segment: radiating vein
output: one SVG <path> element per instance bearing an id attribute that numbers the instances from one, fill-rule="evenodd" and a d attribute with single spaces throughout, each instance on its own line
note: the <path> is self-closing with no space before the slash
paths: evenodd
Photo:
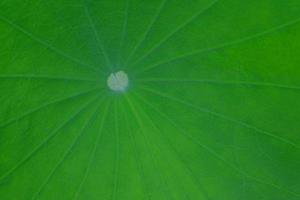
<path id="1" fill-rule="evenodd" d="M 94 79 L 88 79 L 77 77 L 70 77 L 55 75 L 36 74 L 0 74 L 0 79 L 34 79 L 49 80 L 53 80 L 72 81 L 76 81 L 91 82 L 95 82 L 98 80 Z"/>
<path id="2" fill-rule="evenodd" d="M 120 66 L 121 64 L 122 51 L 124 43 L 124 42 L 127 32 L 128 20 L 129 8 L 129 4 L 130 0 L 126 0 L 126 3 L 124 13 L 124 19 L 122 31 L 120 42 L 119 49 L 119 53 L 118 58 L 119 56 L 118 61 Z"/>
<path id="3" fill-rule="evenodd" d="M 279 189 L 288 193 L 295 196 L 299 197 L 300 195 L 281 186 L 273 183 L 267 182 L 256 177 L 254 177 L 250 175 L 246 172 L 231 162 L 227 160 L 220 155 L 215 150 L 208 146 L 202 143 L 196 138 L 187 133 L 184 128 L 179 127 L 177 123 L 168 115 L 163 112 L 162 111 L 151 104 L 148 103 L 149 106 L 160 115 L 164 118 L 177 130 L 182 133 L 183 137 L 184 136 L 192 142 L 198 145 L 202 148 L 204 149 L 213 156 L 220 160 L 239 173 L 250 180 L 251 180 L 264 184 L 268 185 L 277 189 Z"/>
<path id="4" fill-rule="evenodd" d="M 173 100 L 173 101 L 181 104 L 198 110 L 204 113 L 206 113 L 217 117 L 227 121 L 231 122 L 249 129 L 254 131 L 265 135 L 273 138 L 277 140 L 290 145 L 296 148 L 300 148 L 297 144 L 289 140 L 265 130 L 263 130 L 255 126 L 251 125 L 247 123 L 236 119 L 217 112 L 210 110 L 206 108 L 195 105 L 187 101 L 171 96 L 167 94 L 162 93 L 156 90 L 151 90 L 153 89 L 143 87 L 142 89 L 168 99 Z"/>
<path id="5" fill-rule="evenodd" d="M 108 111 L 110 107 L 110 104 L 106 104 L 106 105 L 103 111 L 103 115 L 102 119 L 100 123 L 100 127 L 98 132 L 97 137 L 94 144 L 93 148 L 91 152 L 89 161 L 83 177 L 75 194 L 73 199 L 76 200 L 77 200 L 84 184 L 85 184 L 86 180 L 89 175 L 91 166 L 94 161 L 95 157 L 99 144 L 100 141 L 103 136 L 104 132 L 103 134 L 104 130 L 103 129 L 105 121 L 107 118 Z"/>
<path id="6" fill-rule="evenodd" d="M 219 0 L 213 0 L 209 5 L 202 9 L 198 12 L 196 13 L 190 18 L 180 25 L 175 29 L 171 32 L 165 37 L 156 44 L 148 51 L 142 56 L 133 63 L 132 65 L 136 65 L 137 64 L 141 61 L 147 57 L 154 51 L 167 41 L 174 35 L 180 31 L 182 29 L 199 17 L 199 16 L 203 14 L 216 4 Z"/>
<path id="7" fill-rule="evenodd" d="M 133 49 L 130 53 L 126 61 L 125 60 L 125 64 L 126 66 L 132 57 L 133 56 L 134 56 L 136 52 L 140 47 L 146 39 L 146 38 L 152 29 L 152 28 L 154 24 L 157 20 L 161 13 L 167 1 L 168 0 L 162 0 L 162 1 L 158 8 L 156 13 L 155 14 L 153 18 L 148 26 L 148 27 L 137 44 L 135 45 Z"/>
<path id="8" fill-rule="evenodd" d="M 253 82 L 249 81 L 229 80 L 224 80 L 204 79 L 177 79 L 159 78 L 149 78 L 145 79 L 141 79 L 137 80 L 138 82 L 149 83 L 156 83 L 160 84 L 163 83 L 172 84 L 176 83 L 180 84 L 182 83 L 195 84 L 210 84 L 221 85 L 248 86 L 268 87 L 272 87 L 285 89 L 300 90 L 300 86 L 295 85 L 291 85 L 281 84 L 269 82 Z"/>
<path id="9" fill-rule="evenodd" d="M 167 137 L 166 135 L 165 138 L 165 139 L 170 147 L 171 147 L 177 157 L 180 161 L 185 167 L 189 172 L 191 176 L 194 180 L 198 186 L 198 187 L 202 194 L 207 200 L 211 200 L 211 199 L 207 193 L 199 179 L 197 178 L 192 170 L 182 157 L 176 148 L 170 141 Z M 163 113 L 152 104 L 154 103 L 151 103 L 143 97 L 140 95 L 135 95 L 140 99 L 147 105 L 157 112 L 161 115 Z M 147 117 L 150 121 L 152 125 L 156 130 L 158 132 L 162 132 L 154 121 L 149 115 L 150 114 L 145 114 L 149 117 Z M 145 111 L 144 111 L 145 113 L 147 112 Z"/>
<path id="10" fill-rule="evenodd" d="M 116 141 L 115 142 L 115 159 L 114 176 L 114 181 L 111 199 L 114 200 L 118 199 L 117 198 L 117 196 L 119 181 L 119 177 L 120 159 L 120 146 L 119 135 L 119 131 L 118 112 L 118 108 L 117 99 L 115 99 L 114 106 L 114 129 Z"/>
<path id="11" fill-rule="evenodd" d="M 104 56 L 106 60 L 107 64 L 111 70 L 113 69 L 113 65 L 105 48 L 104 47 L 104 46 L 97 30 L 93 19 L 90 12 L 89 8 L 87 4 L 87 0 L 83 0 L 85 11 L 87 17 L 92 29 L 95 36 L 96 41 L 98 45 L 99 49 Z"/>
<path id="12" fill-rule="evenodd" d="M 140 180 L 142 184 L 144 194 L 146 195 L 148 200 L 152 199 L 151 198 L 150 195 L 149 190 L 145 184 L 145 178 L 144 169 L 141 163 L 141 158 L 137 155 L 139 155 L 137 149 L 137 143 L 132 132 L 129 128 L 129 122 L 128 117 L 125 117 L 125 114 L 127 114 L 124 109 L 124 106 L 123 103 L 121 109 L 124 116 L 127 127 L 129 130 L 128 131 L 129 136 L 130 138 L 132 149 L 134 152 L 134 158 L 136 163 L 138 167 L 138 172 Z"/>
<path id="13" fill-rule="evenodd" d="M 156 169 L 160 176 L 163 186 L 166 190 L 162 190 L 165 191 L 169 191 L 169 187 L 168 187 L 166 182 L 162 176 L 162 175 L 159 169 L 158 168 L 157 160 L 155 159 L 154 158 L 153 147 L 150 142 L 147 136 L 146 135 L 144 128 L 145 127 L 142 120 L 138 114 L 138 113 L 135 107 L 130 98 L 126 95 L 125 94 L 125 98 L 138 124 L 141 129 L 141 133 L 143 134 L 144 140 L 146 144 L 150 150 L 151 151 L 149 154 L 151 158 L 153 165 Z M 171 195 L 170 194 L 166 194 L 166 197 L 167 195 L 170 199 Z"/>
<path id="14" fill-rule="evenodd" d="M 97 67 L 92 67 L 92 66 L 86 63 L 84 63 L 78 59 L 73 57 L 69 55 L 63 51 L 57 48 L 40 38 L 22 27 L 9 19 L 1 15 L 0 18 L 0 20 L 14 28 L 16 30 L 22 33 L 34 41 L 40 44 L 50 50 L 66 59 L 71 61 L 81 66 L 86 68 L 91 69 L 94 71 L 99 72 L 99 69 L 95 68 Z"/>
<path id="15" fill-rule="evenodd" d="M 80 92 L 67 97 L 60 98 L 50 102 L 47 102 L 43 104 L 29 110 L 22 114 L 20 114 L 16 117 L 10 119 L 0 124 L 0 128 L 6 127 L 7 126 L 30 115 L 35 113 L 41 110 L 42 109 L 46 108 L 52 105 L 66 101 L 69 101 L 73 99 L 77 98 L 81 96 L 87 95 L 93 92 L 98 91 L 99 91 L 100 88 L 98 87 L 96 88 L 90 89 L 86 91 Z"/>
<path id="16" fill-rule="evenodd" d="M 72 151 L 76 146 L 77 145 L 79 140 L 82 136 L 87 127 L 87 126 L 98 113 L 99 112 L 97 112 L 101 104 L 99 102 L 98 104 L 96 107 L 98 107 L 93 112 L 88 118 L 85 122 L 79 133 L 75 138 L 71 144 L 63 154 L 63 155 L 59 161 L 53 168 L 50 172 L 50 173 L 43 182 L 35 194 L 33 195 L 32 200 L 38 199 L 38 197 L 43 190 L 49 182 L 55 173 L 62 164 L 63 166 L 63 164 Z M 99 100 L 100 95 L 99 95 L 91 102 L 95 102 L 95 100 Z"/>
<path id="17" fill-rule="evenodd" d="M 150 118 L 147 112 L 141 107 L 139 108 L 141 114 L 142 112 L 145 116 L 150 122 L 152 127 L 153 127 L 158 131 L 159 131 L 155 125 L 152 119 L 153 118 Z M 160 146 L 155 143 L 154 144 L 156 148 L 159 152 L 159 154 L 163 154 L 161 152 L 161 150 Z M 168 189 L 170 188 L 165 188 L 164 192 L 165 190 L 165 192 L 170 190 Z M 165 183 L 163 184 L 167 185 L 167 182 L 164 180 Z M 147 136 L 146 139 L 150 141 L 150 140 Z M 170 194 L 167 195 L 171 196 Z M 170 165 L 169 167 L 171 167 Z M 185 193 L 184 191 L 183 193 Z"/>
<path id="18" fill-rule="evenodd" d="M 41 149 L 52 139 L 58 134 L 61 129 L 62 129 L 73 120 L 88 107 L 99 97 L 97 96 L 96 98 L 92 98 L 92 99 L 88 101 L 84 104 L 72 115 L 56 128 L 53 131 L 49 133 L 47 137 L 28 154 L 22 159 L 15 164 L 12 168 L 2 175 L 0 177 L 0 181 L 2 181 L 6 178 L 12 174 L 20 167 L 29 160 Z"/>
<path id="19" fill-rule="evenodd" d="M 232 41 L 226 42 L 222 44 L 211 47 L 198 49 L 176 56 L 172 58 L 169 58 L 165 60 L 162 60 L 147 67 L 142 68 L 138 73 L 143 73 L 149 70 L 168 63 L 188 57 L 204 53 L 212 51 L 214 51 L 228 47 L 236 45 L 256 39 L 288 27 L 296 24 L 300 22 L 300 17 L 296 19 L 291 21 L 272 28 L 261 32 Z"/>

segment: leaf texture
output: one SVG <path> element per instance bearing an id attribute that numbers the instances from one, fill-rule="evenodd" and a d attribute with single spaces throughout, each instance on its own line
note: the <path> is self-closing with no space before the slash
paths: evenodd
<path id="1" fill-rule="evenodd" d="M 300 71 L 299 67 L 300 31 L 300 4 L 298 0 L 187 0 L 183 1 L 171 0 L 101 0 L 61 0 L 53 1 L 5 0 L 0 3 L 0 200 L 80 200 L 108 199 L 115 200 L 247 200 L 300 200 Z"/>

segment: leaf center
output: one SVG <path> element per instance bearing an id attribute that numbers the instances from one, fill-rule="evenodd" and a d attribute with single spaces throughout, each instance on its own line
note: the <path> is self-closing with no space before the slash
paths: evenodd
<path id="1" fill-rule="evenodd" d="M 112 73 L 108 76 L 107 80 L 107 84 L 109 88 L 113 91 L 118 92 L 125 92 L 128 87 L 129 80 L 128 79 L 128 75 L 123 71 L 117 71 L 119 72 Z"/>

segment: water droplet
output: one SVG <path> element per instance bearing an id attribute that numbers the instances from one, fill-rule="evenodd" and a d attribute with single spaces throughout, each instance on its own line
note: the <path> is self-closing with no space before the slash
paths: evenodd
<path id="1" fill-rule="evenodd" d="M 128 86 L 129 81 L 128 79 L 128 75 L 123 71 L 117 71 L 119 72 L 111 73 L 107 79 L 107 84 L 110 89 L 117 92 L 125 92 Z"/>

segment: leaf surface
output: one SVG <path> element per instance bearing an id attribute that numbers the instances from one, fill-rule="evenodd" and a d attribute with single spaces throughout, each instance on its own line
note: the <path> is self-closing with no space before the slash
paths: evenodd
<path id="1" fill-rule="evenodd" d="M 300 200 L 300 123 L 300 55 L 300 5 L 298 0 L 187 0 L 183 1 L 169 0 L 154 0 L 150 1 L 132 0 L 103 1 L 89 0 L 26 1 L 22 0 L 5 0 L 0 3 L 0 198 L 4 200 L 64 199 L 161 200 L 249 200 L 257 199 L 272 200 Z M 110 84 L 118 86 L 115 92 L 107 85 L 107 77 L 111 77 Z M 115 75 L 122 70 L 122 79 Z"/>

